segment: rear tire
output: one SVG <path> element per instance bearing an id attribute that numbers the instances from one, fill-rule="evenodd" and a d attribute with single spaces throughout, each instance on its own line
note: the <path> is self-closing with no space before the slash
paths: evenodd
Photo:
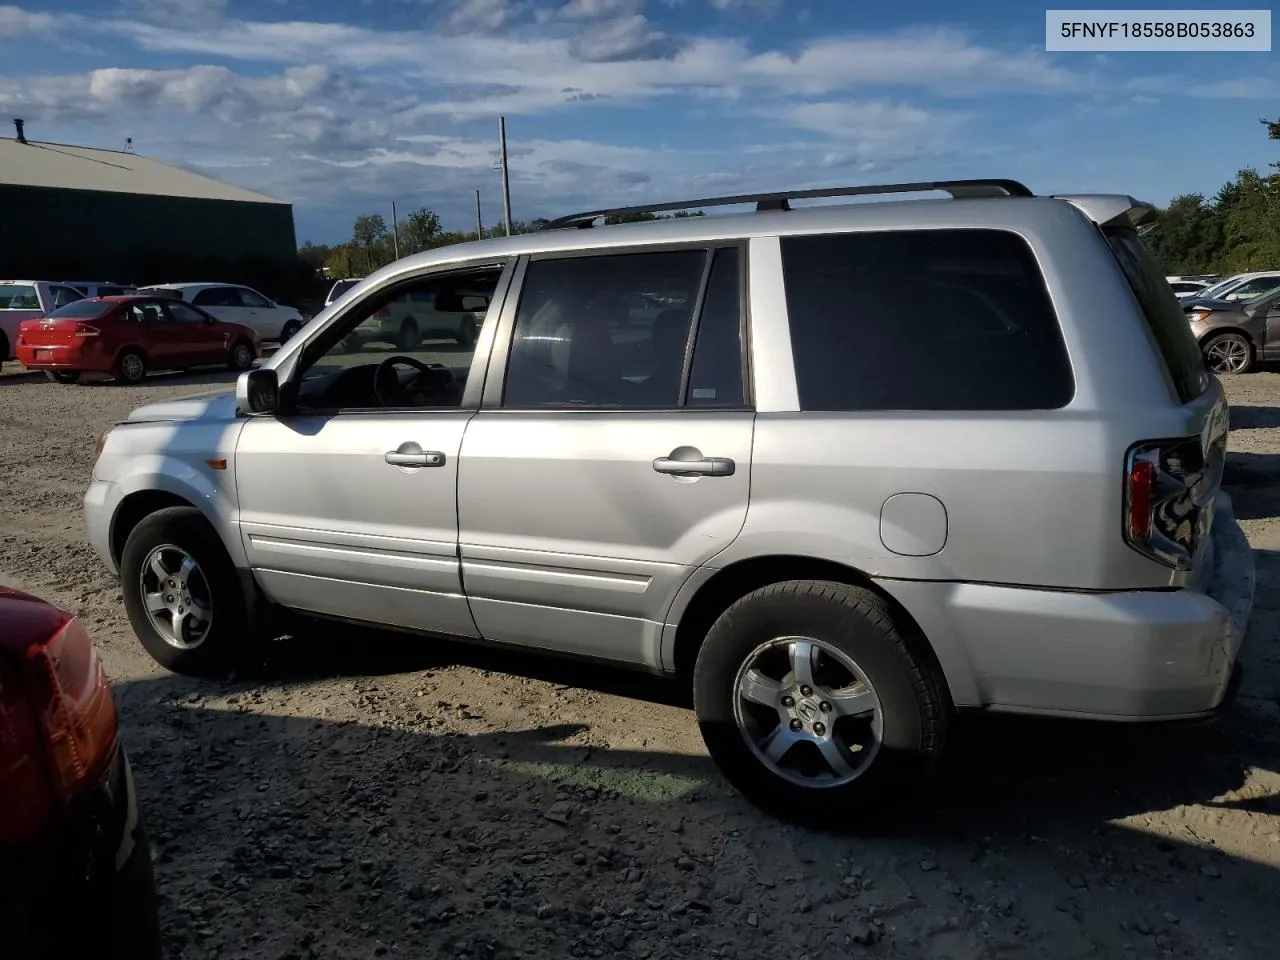
<path id="1" fill-rule="evenodd" d="M 478 332 L 476 323 L 473 319 L 467 318 L 461 323 L 456 339 L 458 344 L 465 347 L 473 346 L 476 341 Z"/>
<path id="2" fill-rule="evenodd" d="M 1256 364 L 1256 352 L 1251 341 L 1242 334 L 1231 331 L 1208 337 L 1204 342 L 1202 348 L 1206 363 L 1215 374 L 1240 374 L 1250 372 Z"/>
<path id="3" fill-rule="evenodd" d="M 250 369 L 253 365 L 254 359 L 254 352 L 251 344 L 243 340 L 239 340 L 232 345 L 228 362 L 229 369 L 236 371 L 242 371 Z"/>
<path id="4" fill-rule="evenodd" d="M 147 367 L 145 359 L 142 353 L 136 350 L 127 350 L 119 356 L 116 366 L 117 379 L 121 382 L 129 384 L 135 384 L 141 382 L 147 374 Z"/>
<path id="5" fill-rule="evenodd" d="M 421 334 L 416 321 L 411 318 L 403 322 L 397 335 L 396 348 L 407 351 L 419 345 L 421 341 Z"/>
<path id="6" fill-rule="evenodd" d="M 286 343 L 294 337 L 301 328 L 301 323 L 291 320 L 284 325 L 280 337 L 280 344 Z"/>
<path id="7" fill-rule="evenodd" d="M 75 371 L 60 370 L 56 371 L 45 371 L 47 377 L 53 381 L 62 384 L 74 384 L 78 382 L 81 376 L 81 371 Z"/>
<path id="8" fill-rule="evenodd" d="M 941 754 L 951 712 L 945 682 L 930 650 L 895 622 L 887 601 L 869 589 L 829 581 L 787 581 L 760 588 L 739 599 L 715 621 L 699 652 L 694 672 L 694 704 L 700 728 L 710 754 L 728 780 L 755 805 L 780 818 L 800 824 L 841 831 L 873 828 L 928 781 Z"/>
<path id="9" fill-rule="evenodd" d="M 144 518 L 129 535 L 120 559 L 121 583 L 125 608 L 138 640 L 155 661 L 172 672 L 197 676 L 221 676 L 239 662 L 249 630 L 248 609 L 237 573 L 217 533 L 197 509 L 190 507 L 169 507 Z"/>

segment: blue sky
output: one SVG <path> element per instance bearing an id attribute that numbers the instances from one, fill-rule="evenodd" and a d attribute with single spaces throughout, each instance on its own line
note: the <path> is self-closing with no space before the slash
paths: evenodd
<path id="1" fill-rule="evenodd" d="M 1280 64 L 1271 53 L 1046 54 L 1044 7 L 1008 0 L 975 3 L 851 0 L 31 0 L 28 6 L 0 6 L 0 117 L 24 116 L 30 138 L 118 148 L 131 136 L 138 152 L 294 202 L 299 241 L 343 240 L 358 213 L 429 205 L 453 228 L 473 225 L 473 190 L 481 189 L 486 223 L 501 217 L 500 180 L 496 168 L 497 115 L 507 116 L 514 216 L 523 220 L 598 206 L 767 189 L 977 176 L 1018 177 L 1038 192 L 1127 192 L 1162 204 L 1180 192 L 1212 192 L 1242 166 L 1264 167 L 1280 157 L 1280 143 L 1267 141 L 1259 117 L 1280 115 Z"/>

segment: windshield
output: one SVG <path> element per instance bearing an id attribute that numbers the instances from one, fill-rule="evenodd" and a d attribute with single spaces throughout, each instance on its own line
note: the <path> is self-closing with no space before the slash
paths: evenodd
<path id="1" fill-rule="evenodd" d="M 50 319 L 73 318 L 79 319 L 94 318 L 104 315 L 114 306 L 114 302 L 94 299 L 85 299 L 68 304 L 54 311 L 48 315 Z"/>
<path id="2" fill-rule="evenodd" d="M 1229 289 L 1242 283 L 1237 277 L 1229 277 L 1203 289 L 1197 296 L 1209 299 L 1216 299 L 1222 294 L 1229 291 Z"/>
<path id="3" fill-rule="evenodd" d="M 136 293 L 142 295 L 171 298 L 172 299 L 183 299 L 180 290 L 174 288 L 158 287 L 143 287 L 137 289 Z"/>
<path id="4" fill-rule="evenodd" d="M 0 283 L 0 309 L 27 310 L 37 310 L 41 309 L 36 289 L 33 285 L 5 283 Z"/>

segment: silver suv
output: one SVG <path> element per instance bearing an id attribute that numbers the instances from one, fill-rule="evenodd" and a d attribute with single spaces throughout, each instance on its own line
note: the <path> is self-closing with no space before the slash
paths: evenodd
<path id="1" fill-rule="evenodd" d="M 541 233 L 440 248 L 387 266 L 316 318 L 264 365 L 241 376 L 234 394 L 143 406 L 103 438 L 85 503 L 90 539 L 122 579 L 125 607 L 142 644 L 167 669 L 200 675 L 222 671 L 242 656 L 271 611 L 281 610 L 568 654 L 688 679 L 707 748 L 727 777 L 757 804 L 784 817 L 835 825 L 884 810 L 931 773 L 956 711 L 976 709 L 1128 721 L 1209 716 L 1229 701 L 1253 596 L 1253 558 L 1221 486 L 1228 408 L 1174 297 L 1134 230 L 1152 211 L 1127 196 L 1036 197 L 1015 181 L 952 181 L 667 203 L 646 211 L 755 202 L 755 212 L 594 227 L 612 209 L 560 219 Z M 393 300 L 415 291 L 431 297 L 485 296 L 490 304 L 473 345 L 446 338 L 401 348 L 375 341 L 347 351 L 348 335 Z M 933 190 L 952 198 L 801 206 L 792 199 Z"/>

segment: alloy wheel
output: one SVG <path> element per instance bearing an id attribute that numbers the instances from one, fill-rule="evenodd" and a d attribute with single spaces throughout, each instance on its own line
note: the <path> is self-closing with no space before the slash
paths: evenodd
<path id="1" fill-rule="evenodd" d="M 1237 373 L 1247 367 L 1250 357 L 1250 350 L 1248 344 L 1235 337 L 1226 337 L 1218 340 L 1211 344 L 1206 351 L 1206 358 L 1211 369 L 1216 373 Z"/>
<path id="2" fill-rule="evenodd" d="M 213 605 L 208 583 L 196 560 L 187 552 L 174 544 L 165 544 L 156 547 L 148 554 L 139 574 L 139 588 L 150 623 L 167 644 L 181 650 L 191 650 L 201 645 L 207 637 L 213 621 Z"/>
<path id="3" fill-rule="evenodd" d="M 734 715 L 743 738 L 757 759 L 776 775 L 803 787 L 826 788 L 841 786 L 858 778 L 869 768 L 880 748 L 884 716 L 878 697 L 865 672 L 849 656 L 830 643 L 811 637 L 786 636 L 772 639 L 756 648 L 744 661 L 734 681 Z"/>

